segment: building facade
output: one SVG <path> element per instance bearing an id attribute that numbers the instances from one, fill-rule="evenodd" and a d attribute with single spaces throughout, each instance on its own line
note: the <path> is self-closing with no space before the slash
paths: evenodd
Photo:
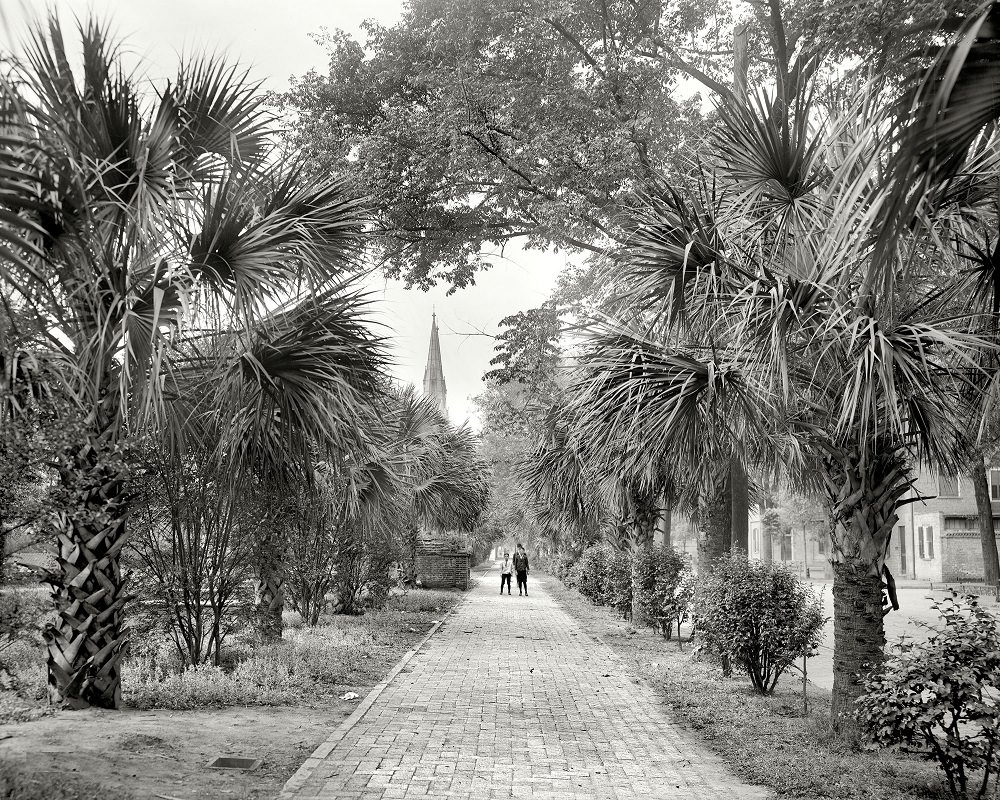
<path id="1" fill-rule="evenodd" d="M 922 470 L 900 509 L 885 561 L 895 577 L 940 583 L 981 582 L 984 575 L 976 501 L 971 481 L 963 476 L 930 473 Z M 784 528 L 773 536 L 770 545 L 770 558 L 811 577 L 831 577 L 829 562 L 830 546 L 828 524 L 822 509 L 818 507 L 816 519 L 804 525 Z M 752 510 L 749 519 L 749 554 L 751 558 L 765 558 L 768 544 L 760 514 Z M 990 492 L 995 528 L 1000 532 L 1000 467 L 988 471 Z"/>
<path id="2" fill-rule="evenodd" d="M 783 526 L 769 538 L 759 512 L 751 509 L 748 526 L 748 557 L 783 563 L 804 576 L 814 578 L 828 578 L 833 576 L 829 561 L 830 544 L 828 522 L 821 508 L 817 516 L 805 523 L 792 526 Z"/>
<path id="3" fill-rule="evenodd" d="M 908 498 L 917 498 L 902 508 L 891 548 L 893 560 L 890 568 L 912 578 L 934 582 L 981 582 L 984 576 L 976 501 L 971 481 L 963 476 L 921 473 Z M 1000 527 L 1000 469 L 989 469 L 988 474 L 991 502 L 995 528 Z"/>

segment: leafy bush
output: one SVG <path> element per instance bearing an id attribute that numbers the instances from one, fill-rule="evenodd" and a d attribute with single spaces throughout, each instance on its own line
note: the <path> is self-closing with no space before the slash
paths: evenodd
<path id="1" fill-rule="evenodd" d="M 927 626 L 932 632 L 924 642 L 908 641 L 905 637 L 896 644 L 880 669 L 865 678 L 865 693 L 858 701 L 857 715 L 867 749 L 900 748 L 921 753 L 927 760 L 935 760 L 946 775 L 951 795 L 957 799 L 968 797 L 970 772 L 982 770 L 981 784 L 976 796 L 984 798 L 990 776 L 998 773 L 997 760 L 1000 737 L 1000 637 L 996 618 L 980 606 L 975 598 L 953 594 L 932 604 L 943 621 L 941 629 Z"/>
<path id="2" fill-rule="evenodd" d="M 660 613 L 661 603 L 657 603 L 656 596 L 656 585 L 659 568 L 659 558 L 662 548 L 651 546 L 641 548 L 633 554 L 632 565 L 632 590 L 636 603 L 644 618 L 653 621 Z"/>
<path id="3" fill-rule="evenodd" d="M 614 554 L 613 549 L 604 542 L 587 548 L 581 555 L 576 567 L 575 583 L 577 588 L 586 598 L 599 605 L 606 605 L 606 576 L 609 564 Z"/>
<path id="4" fill-rule="evenodd" d="M 575 588 L 575 573 L 573 567 L 577 560 L 577 556 L 570 552 L 560 552 L 555 561 L 554 568 L 555 576 L 565 585 L 571 588 Z"/>
<path id="5" fill-rule="evenodd" d="M 627 618 L 631 616 L 633 595 L 632 576 L 632 554 L 627 551 L 613 550 L 607 562 L 604 585 L 604 604 L 616 609 L 623 617 Z"/>
<path id="6" fill-rule="evenodd" d="M 37 696 L 45 689 L 45 672 L 41 631 L 46 620 L 55 613 L 47 592 L 34 588 L 17 588 L 0 591 L 0 689 L 16 691 L 26 696 Z"/>
<path id="7" fill-rule="evenodd" d="M 811 655 L 817 646 L 825 620 L 819 596 L 787 569 L 777 564 L 749 560 L 742 554 L 733 554 L 717 562 L 711 573 L 700 579 L 696 597 L 696 628 L 698 636 L 715 651 L 730 658 L 746 672 L 755 690 L 762 694 L 772 694 L 780 675 L 799 657 Z"/>
<path id="8" fill-rule="evenodd" d="M 638 550 L 633 556 L 633 590 L 644 617 L 652 624 L 659 618 L 666 616 L 673 618 L 672 613 L 667 610 L 667 602 L 672 599 L 681 573 L 687 563 L 685 557 L 672 548 L 654 546 Z M 672 625 L 664 625 L 664 633 L 669 635 Z"/>
<path id="9" fill-rule="evenodd" d="M 672 629 L 676 625 L 679 645 L 681 627 L 689 618 L 696 593 L 697 580 L 687 556 L 681 556 L 682 569 L 674 577 L 670 571 L 664 571 L 663 575 L 664 585 L 662 593 L 663 599 L 662 615 L 667 619 L 664 624 L 663 629 L 666 638 L 670 638 Z M 669 581 L 673 577 L 673 584 Z"/>

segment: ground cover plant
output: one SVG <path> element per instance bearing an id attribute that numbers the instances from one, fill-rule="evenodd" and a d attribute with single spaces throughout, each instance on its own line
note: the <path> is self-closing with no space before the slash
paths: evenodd
<path id="1" fill-rule="evenodd" d="M 287 614 L 289 624 L 280 643 L 259 644 L 248 629 L 236 636 L 217 664 L 189 664 L 180 658 L 166 631 L 146 630 L 133 647 L 123 666 L 123 697 L 127 707 L 143 709 L 190 709 L 239 705 L 289 705 L 337 693 L 338 687 L 374 684 L 400 656 L 400 647 L 426 632 L 462 596 L 453 591 L 415 590 L 391 596 L 384 609 L 372 610 L 360 616 L 324 615 L 316 627 L 303 627 L 297 614 Z M 44 655 L 38 638 L 27 631 L 0 653 L 0 662 L 6 671 L 8 688 L 15 689 L 24 702 L 40 702 L 45 694 Z M 25 609 L 25 601 L 13 601 L 0 594 L 0 604 L 13 609 Z M 44 606 L 35 607 L 44 615 Z M 0 723 L 4 722 L 0 703 Z"/>
<path id="2" fill-rule="evenodd" d="M 0 798 L 12 800 L 133 800 L 134 794 L 122 791 L 109 791 L 108 788 L 73 775 L 65 775 L 49 772 L 42 773 L 24 766 L 0 761 Z"/>
<path id="3" fill-rule="evenodd" d="M 717 665 L 692 654 L 692 648 L 679 649 L 650 629 L 636 629 L 605 608 L 597 608 L 577 591 L 564 587 L 551 578 L 546 580 L 546 588 L 588 632 L 612 648 L 621 657 L 620 664 L 657 691 L 670 718 L 699 734 L 705 747 L 719 754 L 733 772 L 749 782 L 773 788 L 778 798 L 826 798 L 830 800 L 929 800 L 949 797 L 946 787 L 932 766 L 913 755 L 864 752 L 833 733 L 824 705 L 830 703 L 830 692 L 810 684 L 808 689 L 811 713 L 803 716 L 799 687 L 787 678 L 779 681 L 770 697 L 755 693 L 749 678 L 738 674 L 726 679 Z"/>
<path id="4" fill-rule="evenodd" d="M 10 679 L 0 696 L 0 738 L 0 798 L 88 800 L 99 797 L 118 800 L 162 794 L 188 797 L 193 785 L 199 797 L 237 796 L 251 800 L 272 799 L 289 776 L 354 708 L 361 697 L 463 597 L 458 591 L 413 590 L 390 595 L 385 608 L 355 616 L 323 615 L 315 627 L 304 625 L 298 614 L 286 611 L 282 642 L 262 646 L 239 634 L 224 648 L 219 665 L 205 664 L 184 668 L 167 634 L 134 636 L 135 644 L 123 664 L 124 710 L 112 712 L 58 710 L 46 703 L 44 653 L 38 634 L 25 635 L 0 654 Z M 230 752 L 263 752 L 266 761 L 251 783 L 201 768 L 210 757 L 228 746 Z M 9 590 L 0 594 L 0 608 L 29 608 L 28 602 L 8 600 Z M 176 792 L 156 781 L 181 781 Z M 44 743 L 45 754 L 32 755 Z"/>

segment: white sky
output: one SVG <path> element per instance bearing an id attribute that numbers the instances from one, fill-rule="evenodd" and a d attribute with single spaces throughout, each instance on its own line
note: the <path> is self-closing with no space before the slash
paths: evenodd
<path id="1" fill-rule="evenodd" d="M 145 64 L 145 72 L 153 79 L 173 76 L 178 53 L 200 50 L 222 51 L 252 69 L 252 74 L 271 90 L 286 89 L 290 76 L 303 74 L 312 68 L 325 72 L 324 51 L 307 36 L 323 27 L 357 32 L 361 22 L 369 17 L 388 24 L 399 18 L 402 3 L 397 0 L 367 0 L 358 3 L 341 0 L 51 0 L 0 0 L 0 43 L 23 39 L 26 18 L 52 7 L 67 21 L 92 11 L 112 22 L 113 29 Z M 496 334 L 499 320 L 516 312 L 540 305 L 548 297 L 564 258 L 507 247 L 504 259 L 495 259 L 496 266 L 478 277 L 476 286 L 446 296 L 447 287 L 438 287 L 428 292 L 405 290 L 400 282 L 380 281 L 372 288 L 380 299 L 380 320 L 392 330 L 396 378 L 421 387 L 433 308 L 437 311 L 450 415 L 455 422 L 476 421 L 469 399 L 482 391 L 481 377 L 493 355 L 494 339 L 474 333 Z"/>

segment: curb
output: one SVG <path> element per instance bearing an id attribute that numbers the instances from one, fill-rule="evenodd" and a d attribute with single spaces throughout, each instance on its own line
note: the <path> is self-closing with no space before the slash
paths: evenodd
<path id="1" fill-rule="evenodd" d="M 319 745 L 286 782 L 276 800 L 295 800 L 295 793 L 305 785 L 315 771 L 352 729 L 364 716 L 382 693 L 413 657 L 417 654 L 464 600 L 445 613 L 441 620 L 437 621 L 415 647 L 405 653 L 388 674 L 384 680 L 374 686 L 348 718 L 338 726 L 325 742 Z"/>

